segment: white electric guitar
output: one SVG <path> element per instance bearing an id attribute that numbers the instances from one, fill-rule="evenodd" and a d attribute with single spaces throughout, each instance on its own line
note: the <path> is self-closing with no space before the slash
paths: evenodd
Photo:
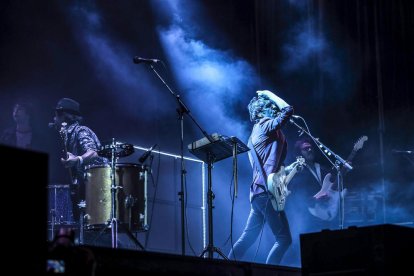
<path id="1" fill-rule="evenodd" d="M 313 197 L 317 200 L 313 207 L 308 208 L 309 212 L 314 216 L 326 221 L 333 220 L 336 216 L 338 212 L 340 196 L 338 191 L 332 190 L 332 187 L 335 181 L 331 181 L 332 176 L 329 172 L 324 178 L 321 190 L 316 193 Z M 364 142 L 368 140 L 368 136 L 361 136 L 355 144 L 353 149 L 347 159 L 347 162 L 350 162 L 354 157 L 357 151 L 363 147 Z M 342 198 L 346 196 L 347 189 L 342 189 Z"/>
<path id="2" fill-rule="evenodd" d="M 273 207 L 276 211 L 280 211 L 284 210 L 285 205 L 286 201 L 286 197 L 290 194 L 290 192 L 287 187 L 290 182 L 294 176 L 302 167 L 306 160 L 300 155 L 293 164 L 288 167 L 293 166 L 291 171 L 286 175 L 285 169 L 282 165 L 278 172 L 270 174 L 267 179 L 267 186 L 268 190 L 273 196 L 271 200 Z"/>

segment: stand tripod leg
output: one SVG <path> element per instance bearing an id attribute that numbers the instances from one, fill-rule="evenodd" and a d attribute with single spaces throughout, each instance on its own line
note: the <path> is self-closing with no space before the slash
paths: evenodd
<path id="1" fill-rule="evenodd" d="M 50 241 L 53 241 L 54 239 L 55 234 L 56 218 L 56 214 L 55 209 L 51 209 L 50 211 L 52 219 L 51 224 L 51 236 Z"/>
<path id="2" fill-rule="evenodd" d="M 132 240 L 134 244 L 135 244 L 138 249 L 138 247 L 143 251 L 145 251 L 145 249 L 144 247 L 139 241 L 132 233 L 128 228 L 126 228 L 124 224 L 120 224 L 123 231 L 124 232 L 125 232 L 130 239 L 131 240 Z"/>
<path id="3" fill-rule="evenodd" d="M 212 163 L 209 157 L 208 168 L 208 190 L 207 194 L 208 212 L 208 223 L 209 233 L 208 238 L 209 242 L 205 249 L 204 249 L 200 255 L 200 257 L 203 257 L 207 252 L 208 254 L 208 258 L 213 258 L 213 253 L 215 252 L 225 259 L 226 260 L 230 260 L 216 247 L 214 247 L 213 236 L 213 216 L 212 212 L 213 208 L 213 200 L 215 196 L 212 190 Z"/>
<path id="4" fill-rule="evenodd" d="M 220 255 L 223 259 L 228 260 L 229 260 L 226 255 L 222 253 L 220 249 L 216 247 L 214 247 L 212 248 L 213 252 L 215 252 Z"/>
<path id="5" fill-rule="evenodd" d="M 95 243 L 98 239 L 99 238 L 105 233 L 105 229 L 106 231 L 111 225 L 111 221 L 108 221 L 106 226 L 102 228 L 103 229 L 99 231 L 99 232 L 94 238 L 91 243 L 91 245 L 95 245 Z"/>
<path id="6" fill-rule="evenodd" d="M 115 217 L 111 221 L 111 230 L 112 244 L 112 248 L 117 248 L 118 246 L 118 223 Z"/>
<path id="7" fill-rule="evenodd" d="M 84 232 L 85 212 L 86 203 L 85 201 L 81 201 L 78 205 L 80 211 L 79 226 L 79 244 L 84 244 Z"/>
<path id="8" fill-rule="evenodd" d="M 202 257 L 207 253 L 209 253 L 209 257 L 211 256 L 212 259 L 213 255 L 214 252 L 221 256 L 223 259 L 228 260 L 229 260 L 227 256 L 223 253 L 221 251 L 219 248 L 209 245 L 203 250 L 203 251 L 200 255 L 200 257 Z"/>

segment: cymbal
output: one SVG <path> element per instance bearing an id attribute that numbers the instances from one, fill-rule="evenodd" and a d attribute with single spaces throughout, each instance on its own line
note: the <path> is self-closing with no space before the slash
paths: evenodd
<path id="1" fill-rule="evenodd" d="M 117 143 L 113 143 L 103 144 L 98 151 L 98 155 L 102 157 L 111 158 L 112 158 L 112 155 L 119 158 L 128 156 L 134 153 L 134 148 L 132 144 L 115 142 Z"/>

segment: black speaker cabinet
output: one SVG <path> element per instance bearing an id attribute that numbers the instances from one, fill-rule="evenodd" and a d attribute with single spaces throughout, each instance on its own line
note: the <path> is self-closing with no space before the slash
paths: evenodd
<path id="1" fill-rule="evenodd" d="M 351 227 L 341 230 L 326 230 L 321 232 L 302 234 L 300 237 L 301 247 L 302 275 L 397 275 L 396 273 L 408 272 L 410 275 L 414 270 L 413 256 L 414 240 L 414 228 L 396 225 L 386 224 L 364 227 Z"/>
<path id="2" fill-rule="evenodd" d="M 1 170 L 2 174 L 1 182 L 2 192 L 1 208 L 2 212 L 2 232 L 3 244 L 8 246 L 2 248 L 5 253 L 4 264 L 18 264 L 14 269 L 20 269 L 23 267 L 34 274 L 39 275 L 45 271 L 45 260 L 47 233 L 47 192 L 46 188 L 48 185 L 48 154 L 26 150 L 0 145 L 0 155 L 2 158 Z"/>

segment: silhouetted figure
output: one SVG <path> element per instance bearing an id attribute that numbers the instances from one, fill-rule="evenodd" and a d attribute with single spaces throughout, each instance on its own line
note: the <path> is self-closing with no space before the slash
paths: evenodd
<path id="1" fill-rule="evenodd" d="M 33 104 L 27 101 L 22 101 L 17 102 L 14 104 L 12 114 L 14 125 L 8 128 L 3 131 L 0 137 L 0 143 L 3 144 L 20 148 L 25 149 L 40 150 L 41 135 L 40 131 L 35 127 L 34 123 L 34 119 L 35 113 Z"/>
<path id="2" fill-rule="evenodd" d="M 47 266 L 46 270 L 47 274 L 70 275 L 80 275 L 91 276 L 95 275 L 96 263 L 95 257 L 92 251 L 86 247 L 76 246 L 74 243 L 75 233 L 73 229 L 67 228 L 60 228 L 56 233 L 53 241 L 49 245 L 47 257 Z"/>

